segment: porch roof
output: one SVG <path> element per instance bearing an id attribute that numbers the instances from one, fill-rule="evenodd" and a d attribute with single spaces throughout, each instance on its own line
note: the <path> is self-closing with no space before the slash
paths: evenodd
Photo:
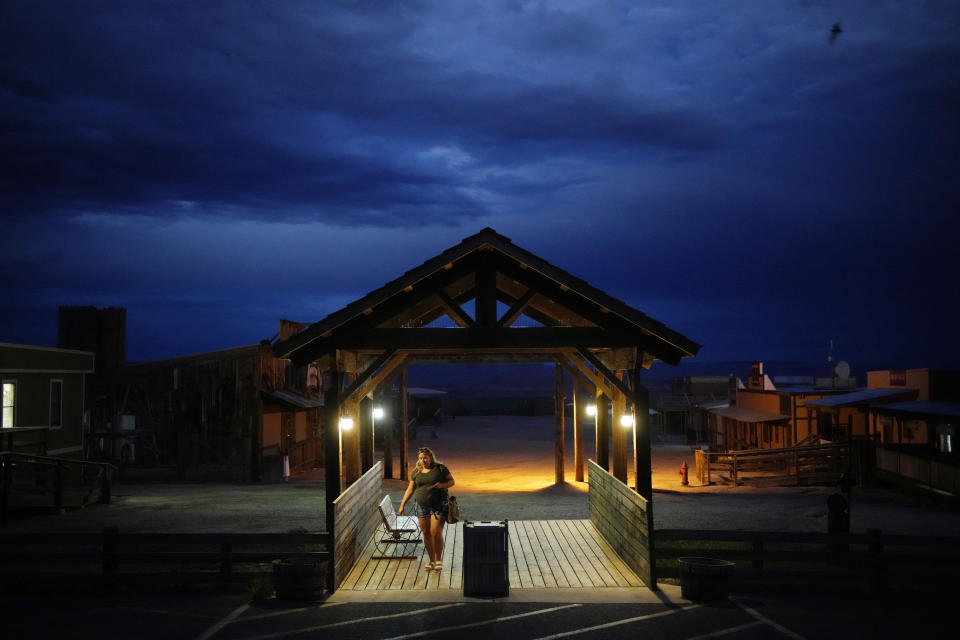
<path id="1" fill-rule="evenodd" d="M 895 415 L 907 417 L 951 419 L 960 419 L 960 403 L 940 401 L 908 401 L 874 406 L 873 410 L 880 414 Z"/>
<path id="2" fill-rule="evenodd" d="M 791 419 L 789 416 L 761 411 L 743 407 L 727 407 L 721 408 L 710 409 L 710 413 L 735 420 L 739 422 L 756 423 L 772 423 L 787 422 Z"/>
<path id="3" fill-rule="evenodd" d="M 873 405 L 883 402 L 889 402 L 899 400 L 908 400 L 916 397 L 917 391 L 913 389 L 873 388 L 875 389 L 862 389 L 849 393 L 828 397 L 806 400 L 804 404 L 824 408 L 837 408 L 864 405 Z"/>

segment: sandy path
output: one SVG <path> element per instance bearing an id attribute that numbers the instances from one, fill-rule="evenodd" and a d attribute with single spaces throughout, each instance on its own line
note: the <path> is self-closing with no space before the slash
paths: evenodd
<path id="1" fill-rule="evenodd" d="M 566 485 L 554 486 L 553 418 L 461 417 L 438 428 L 435 440 L 429 428 L 421 428 L 410 453 L 421 445 L 431 446 L 454 473 L 457 484 L 452 493 L 459 497 L 465 517 L 477 520 L 587 518 L 587 484 L 574 482 L 572 428 L 567 428 Z M 116 486 L 113 503 L 57 514 L 15 519 L 7 527 L 7 531 L 100 531 L 106 526 L 117 526 L 123 531 L 251 531 L 321 530 L 325 528 L 322 470 L 279 484 L 182 484 L 122 482 Z M 785 488 L 711 487 L 681 486 L 677 470 L 684 458 L 692 468 L 693 460 L 689 447 L 659 443 L 653 449 L 654 513 L 657 528 L 825 531 L 827 524 L 826 497 L 836 489 L 828 487 Z M 884 531 L 906 533 L 957 534 L 960 530 L 960 508 L 948 506 L 926 494 L 909 494 L 876 488 L 853 490 L 852 529 L 880 528 Z M 384 486 L 398 504 L 406 483 L 387 479 Z M 593 457 L 593 428 L 585 434 L 586 455 Z"/>

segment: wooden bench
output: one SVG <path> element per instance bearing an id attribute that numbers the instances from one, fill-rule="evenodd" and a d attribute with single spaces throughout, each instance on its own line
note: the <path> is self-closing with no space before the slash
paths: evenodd
<path id="1" fill-rule="evenodd" d="M 416 548 L 422 541 L 420 528 L 416 517 L 397 514 L 392 503 L 390 496 L 386 494 L 379 504 L 378 509 L 382 521 L 374 534 L 374 541 L 379 555 L 374 557 L 383 558 L 417 558 Z"/>

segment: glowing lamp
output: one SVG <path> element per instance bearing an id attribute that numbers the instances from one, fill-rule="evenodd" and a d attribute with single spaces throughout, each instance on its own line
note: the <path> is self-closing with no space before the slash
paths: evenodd
<path id="1" fill-rule="evenodd" d="M 339 426 L 341 431 L 348 431 L 353 428 L 354 424 L 352 417 L 346 416 L 340 419 Z"/>
<path id="2" fill-rule="evenodd" d="M 588 404 L 585 409 L 587 417 L 588 416 L 592 416 L 590 417 L 596 416 L 597 412 L 597 408 L 595 404 Z"/>
<path id="3" fill-rule="evenodd" d="M 632 414 L 623 414 L 620 419 L 620 423 L 622 427 L 627 428 L 634 426 L 634 420 Z"/>
<path id="4" fill-rule="evenodd" d="M 383 407 L 375 407 L 372 412 L 373 418 L 378 420 L 384 416 L 384 412 L 382 408 Z"/>

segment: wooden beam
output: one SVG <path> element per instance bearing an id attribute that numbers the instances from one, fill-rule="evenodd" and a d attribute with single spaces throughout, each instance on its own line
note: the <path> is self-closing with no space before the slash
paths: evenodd
<path id="1" fill-rule="evenodd" d="M 626 411 L 626 397 L 619 389 L 614 392 L 612 400 L 611 433 L 612 438 L 613 470 L 612 475 L 625 484 L 628 482 L 627 471 L 627 429 L 621 425 L 621 417 Z"/>
<path id="2" fill-rule="evenodd" d="M 358 432 L 361 474 L 365 473 L 374 465 L 374 433 L 372 411 L 373 401 L 367 397 L 363 397 L 358 404 L 357 424 L 356 428 Z"/>
<path id="3" fill-rule="evenodd" d="M 409 444 L 408 431 L 408 413 L 407 380 L 407 369 L 404 365 L 400 374 L 401 436 L 401 453 L 400 474 L 401 480 L 408 481 L 408 448 Z"/>
<path id="4" fill-rule="evenodd" d="M 590 352 L 588 348 L 580 347 L 576 351 L 591 364 L 602 376 L 623 393 L 628 396 L 632 396 L 632 392 L 628 386 L 615 374 L 606 367 L 594 354 Z"/>
<path id="5" fill-rule="evenodd" d="M 570 289 L 565 289 L 556 282 L 533 269 L 521 269 L 514 261 L 503 259 L 497 263 L 498 270 L 560 305 L 565 307 L 577 315 L 599 326 L 618 331 L 627 332 L 634 336 L 634 345 L 608 345 L 612 346 L 635 346 L 673 365 L 678 364 L 682 357 L 689 354 L 678 347 L 650 333 L 639 326 L 609 311 L 601 305 Z"/>
<path id="6" fill-rule="evenodd" d="M 555 484 L 563 484 L 565 480 L 564 422 L 565 396 L 563 392 L 563 370 L 558 361 L 555 365 L 554 379 L 555 390 Z"/>
<path id="7" fill-rule="evenodd" d="M 497 323 L 497 303 L 496 272 L 492 260 L 487 252 L 476 271 L 475 319 L 478 326 L 486 328 L 494 328 Z"/>
<path id="8" fill-rule="evenodd" d="M 496 325 L 497 328 L 503 328 L 510 327 L 523 313 L 529 302 L 536 294 L 535 290 L 529 289 L 526 293 L 522 295 L 498 321 Z"/>
<path id="9" fill-rule="evenodd" d="M 436 294 L 437 298 L 445 312 L 456 324 L 462 328 L 472 328 L 478 325 L 456 302 L 451 299 L 440 289 Z"/>
<path id="10" fill-rule="evenodd" d="M 400 289 L 376 304 L 369 313 L 354 303 L 334 314 L 343 318 L 342 322 L 328 327 L 329 319 L 311 327 L 286 341 L 274 346 L 275 356 L 290 359 L 296 364 L 306 364 L 328 353 L 329 349 L 325 347 L 327 339 L 343 333 L 360 333 L 380 325 L 420 302 L 433 297 L 438 291 L 473 273 L 480 262 L 480 255 L 473 255 L 457 261 L 452 270 L 440 269 L 422 280 L 407 288 Z"/>
<path id="11" fill-rule="evenodd" d="M 341 492 L 341 443 L 339 425 L 340 410 L 339 389 L 342 385 L 342 372 L 339 371 L 337 353 L 330 353 L 330 367 L 328 371 L 329 378 L 324 393 L 324 447 L 326 518 L 328 531 L 333 531 L 334 524 L 333 520 L 334 514 L 333 502 L 338 498 Z"/>
<path id="12" fill-rule="evenodd" d="M 603 392 L 612 395 L 612 385 L 601 375 L 588 367 L 574 349 L 561 351 L 567 359 L 571 366 L 589 380 L 595 388 L 598 393 Z"/>
<path id="13" fill-rule="evenodd" d="M 366 395 L 366 393 L 358 394 L 357 393 L 371 377 L 376 372 L 391 359 L 397 350 L 389 348 L 381 355 L 351 382 L 349 386 L 344 390 L 339 399 L 340 404 L 345 404 L 352 400 L 355 395 Z M 387 369 L 380 375 L 386 375 L 391 369 Z M 406 356 L 400 356 L 401 359 Z"/>
<path id="14" fill-rule="evenodd" d="M 636 491 L 648 501 L 652 501 L 651 433 L 649 415 L 649 392 L 640 383 L 641 368 L 637 366 L 633 374 L 634 389 L 633 398 L 635 427 L 634 432 L 634 459 L 636 474 Z"/>
<path id="15" fill-rule="evenodd" d="M 392 348 L 399 351 L 426 349 L 434 350 L 451 349 L 550 349 L 602 347 L 609 348 L 629 345 L 634 340 L 634 336 L 596 327 L 536 327 L 510 328 L 478 327 L 471 328 L 377 328 L 361 332 L 334 336 L 318 341 L 318 345 L 328 349 L 333 348 L 355 350 Z"/>
<path id="16" fill-rule="evenodd" d="M 596 411 L 596 452 L 597 462 L 605 471 L 609 471 L 609 452 L 610 430 L 609 403 L 608 397 L 598 389 L 595 399 Z"/>
<path id="17" fill-rule="evenodd" d="M 564 358 L 558 358 L 558 360 L 563 367 L 570 373 L 574 380 L 574 384 L 581 386 L 588 390 L 593 389 L 594 391 L 598 385 L 583 374 L 572 364 L 568 360 L 565 354 L 563 354 Z"/>
<path id="18" fill-rule="evenodd" d="M 585 458 L 583 446 L 583 436 L 584 420 L 583 415 L 584 407 L 582 402 L 580 402 L 580 389 L 583 385 L 578 383 L 578 375 L 573 375 L 573 381 L 572 402 L 574 437 L 574 458 L 575 482 L 584 482 L 584 472 Z"/>

